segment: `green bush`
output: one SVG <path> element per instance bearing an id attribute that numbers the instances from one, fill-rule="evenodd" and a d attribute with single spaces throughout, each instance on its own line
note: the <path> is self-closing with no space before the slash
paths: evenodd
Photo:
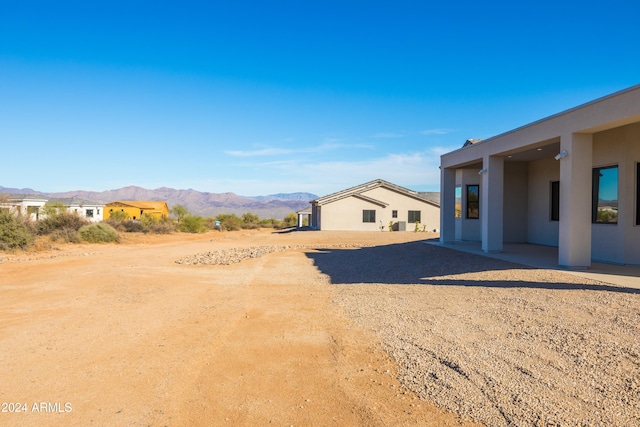
<path id="1" fill-rule="evenodd" d="M 229 231 L 240 230 L 242 227 L 242 221 L 237 215 L 233 214 L 221 214 L 214 218 L 218 221 L 220 221 L 222 229 Z"/>
<path id="2" fill-rule="evenodd" d="M 57 209 L 49 209 L 47 212 L 45 217 L 38 221 L 37 225 L 38 235 L 47 235 L 64 230 L 69 230 L 69 232 L 64 232 L 65 235 L 71 232 L 71 231 L 76 232 L 83 226 L 88 224 L 89 222 L 75 213 L 70 212 Z"/>
<path id="3" fill-rule="evenodd" d="M 272 228 L 277 229 L 282 228 L 282 222 L 276 219 L 272 218 L 267 218 L 269 219 L 264 219 L 259 221 L 259 226 L 265 228 Z"/>
<path id="4" fill-rule="evenodd" d="M 82 240 L 92 243 L 107 242 L 119 242 L 119 236 L 117 232 L 113 227 L 106 223 L 96 223 L 81 227 L 78 233 Z"/>
<path id="5" fill-rule="evenodd" d="M 51 231 L 48 235 L 51 241 L 55 242 L 70 243 L 80 243 L 81 241 L 80 234 L 79 236 L 78 231 L 71 228 L 62 228 Z"/>
<path id="6" fill-rule="evenodd" d="M 198 216 L 188 215 L 183 217 L 181 222 L 178 227 L 181 232 L 196 233 L 202 233 L 204 232 L 208 229 L 206 228 L 204 218 Z"/>
<path id="7" fill-rule="evenodd" d="M 0 250 L 15 249 L 27 249 L 33 245 L 35 238 L 24 218 L 15 215 L 7 209 L 0 209 Z"/>
<path id="8" fill-rule="evenodd" d="M 296 213 L 290 213 L 284 218 L 282 226 L 284 228 L 296 227 L 298 223 L 298 217 Z"/>

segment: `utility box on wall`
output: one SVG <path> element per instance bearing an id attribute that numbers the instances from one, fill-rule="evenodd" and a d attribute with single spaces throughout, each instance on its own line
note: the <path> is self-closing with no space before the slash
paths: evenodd
<path id="1" fill-rule="evenodd" d="M 406 231 L 406 222 L 404 221 L 400 221 L 393 224 L 393 230 L 396 231 Z"/>

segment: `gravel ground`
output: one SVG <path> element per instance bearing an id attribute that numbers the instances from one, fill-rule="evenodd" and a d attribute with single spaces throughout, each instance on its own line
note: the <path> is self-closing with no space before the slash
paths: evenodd
<path id="1" fill-rule="evenodd" d="M 533 269 L 476 255 L 466 254 L 417 242 L 403 244 L 348 250 L 327 250 L 307 254 L 337 288 L 336 302 L 360 325 L 375 332 L 384 347 L 399 364 L 402 384 L 424 399 L 481 423 L 492 426 L 533 425 L 538 426 L 640 426 L 640 290 L 616 287 L 551 270 Z"/>
<path id="2" fill-rule="evenodd" d="M 430 245 L 418 241 L 385 245 L 363 244 L 291 245 L 272 245 L 229 249 L 198 254 L 175 261 L 181 264 L 229 264 L 275 252 L 302 249 L 337 292 L 335 301 L 357 323 L 376 334 L 382 345 L 398 364 L 401 383 L 421 398 L 480 423 L 492 426 L 532 425 L 537 426 L 640 426 L 640 290 L 613 286 L 551 270 L 537 269 Z"/>

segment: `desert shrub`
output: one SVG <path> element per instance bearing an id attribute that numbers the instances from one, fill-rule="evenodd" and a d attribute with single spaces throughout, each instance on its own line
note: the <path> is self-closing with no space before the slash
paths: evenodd
<path id="1" fill-rule="evenodd" d="M 145 228 L 141 222 L 136 220 L 130 220 L 122 222 L 119 225 L 123 231 L 128 232 L 145 232 Z"/>
<path id="2" fill-rule="evenodd" d="M 152 215 L 142 215 L 139 220 L 143 227 L 147 229 L 151 227 L 156 224 L 158 224 L 160 220 L 156 217 Z"/>
<path id="3" fill-rule="evenodd" d="M 281 228 L 282 224 L 282 222 L 276 219 L 272 218 L 267 218 L 269 219 L 264 219 L 259 221 L 259 226 L 263 228 L 272 228 L 277 229 Z"/>
<path id="4" fill-rule="evenodd" d="M 27 219 L 15 215 L 7 209 L 0 209 L 0 250 L 17 249 L 27 249 L 34 244 L 34 233 L 30 230 Z"/>
<path id="5" fill-rule="evenodd" d="M 182 218 L 182 222 L 179 224 L 178 228 L 181 232 L 196 233 L 200 233 L 204 232 L 208 229 L 206 228 L 204 218 L 197 216 L 191 215 L 187 215 Z"/>
<path id="6" fill-rule="evenodd" d="M 298 217 L 296 213 L 291 213 L 284 217 L 282 227 L 285 228 L 296 227 L 298 222 Z"/>
<path id="7" fill-rule="evenodd" d="M 214 218 L 218 221 L 220 221 L 222 229 L 229 231 L 240 230 L 242 227 L 242 221 L 237 215 L 233 214 L 221 214 Z"/>
<path id="8" fill-rule="evenodd" d="M 61 229 L 56 229 L 47 234 L 52 242 L 70 243 L 80 243 L 81 241 L 80 235 L 79 235 L 77 230 L 70 228 L 59 228 Z"/>
<path id="9" fill-rule="evenodd" d="M 113 227 L 106 223 L 96 223 L 81 227 L 78 233 L 82 240 L 92 243 L 105 242 L 115 242 L 119 241 L 119 236 L 117 232 Z"/>
<path id="10" fill-rule="evenodd" d="M 176 227 L 174 223 L 170 221 L 160 221 L 156 223 L 149 226 L 148 230 L 150 233 L 161 234 L 169 234 L 176 231 Z"/>
<path id="11" fill-rule="evenodd" d="M 110 212 L 110 215 L 108 219 L 109 221 L 122 222 L 126 221 L 131 219 L 131 218 L 126 212 L 122 211 L 112 211 L 114 212 Z"/>
<path id="12" fill-rule="evenodd" d="M 76 232 L 83 226 L 89 223 L 86 219 L 81 217 L 77 214 L 64 210 L 52 209 L 47 212 L 46 216 L 37 223 L 38 234 L 43 235 L 48 235 L 61 230 L 68 230 Z M 67 231 L 61 234 L 68 234 Z"/>
<path id="13" fill-rule="evenodd" d="M 259 223 L 260 219 L 257 215 L 250 212 L 243 214 L 241 218 L 242 223 L 241 227 L 244 229 L 255 229 L 259 228 Z"/>

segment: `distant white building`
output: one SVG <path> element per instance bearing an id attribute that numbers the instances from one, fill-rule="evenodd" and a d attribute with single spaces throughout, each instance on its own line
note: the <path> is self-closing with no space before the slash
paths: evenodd
<path id="1" fill-rule="evenodd" d="M 54 199 L 49 199 L 47 203 L 59 203 L 65 206 L 69 212 L 75 213 L 87 220 L 91 222 L 101 222 L 103 219 L 105 205 L 97 202 L 78 198 L 58 198 Z"/>
<path id="2" fill-rule="evenodd" d="M 503 243 L 524 242 L 558 247 L 558 265 L 574 268 L 586 268 L 593 261 L 640 265 L 640 85 L 627 89 L 488 139 L 471 141 L 461 148 L 441 156 L 441 212 L 440 241 L 446 243 L 457 240 L 480 241 L 484 251 L 502 251 Z"/>
<path id="3" fill-rule="evenodd" d="M 38 220 L 42 214 L 42 210 L 48 199 L 40 196 L 28 195 L 12 194 L 0 199 L 0 209 L 7 209 L 12 212 L 19 215 L 28 215 L 33 220 Z"/>
<path id="4" fill-rule="evenodd" d="M 49 203 L 60 203 L 70 212 L 74 213 L 91 222 L 99 222 L 103 220 L 104 203 L 102 204 L 87 200 L 75 198 L 50 199 L 42 196 L 10 194 L 0 198 L 0 208 L 7 209 L 14 213 L 22 215 L 28 215 L 31 220 L 43 219 L 45 205 Z"/>

